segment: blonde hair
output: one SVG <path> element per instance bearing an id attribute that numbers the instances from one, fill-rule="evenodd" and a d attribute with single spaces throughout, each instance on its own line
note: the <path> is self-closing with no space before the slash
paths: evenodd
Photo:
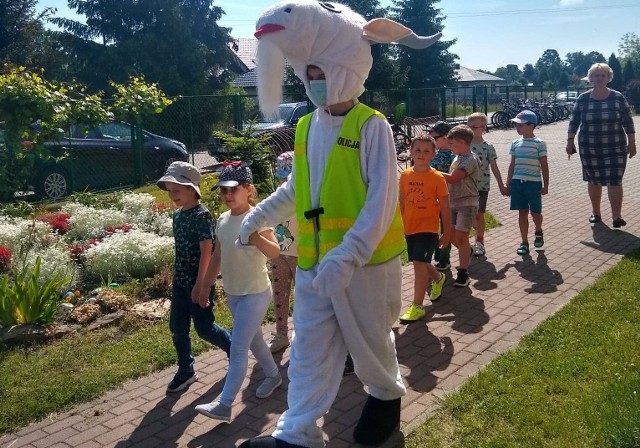
<path id="1" fill-rule="evenodd" d="M 473 112 L 467 119 L 467 123 L 477 120 L 481 120 L 484 122 L 485 126 L 488 124 L 488 120 L 486 115 L 484 113 L 480 112 Z"/>
<path id="2" fill-rule="evenodd" d="M 613 75 L 614 77 L 613 71 L 608 64 L 604 63 L 594 63 L 590 68 L 588 71 L 587 76 L 589 81 L 592 81 L 592 74 L 597 71 L 603 71 L 607 73 L 609 78 L 609 82 L 613 80 Z"/>
<path id="3" fill-rule="evenodd" d="M 243 186 L 249 190 L 249 194 L 248 201 L 250 205 L 254 207 L 257 205 L 258 201 L 257 202 L 258 195 L 257 190 L 254 184 L 249 183 L 241 184 L 241 186 Z"/>
<path id="4" fill-rule="evenodd" d="M 473 131 L 468 125 L 462 124 L 463 125 L 458 125 L 451 129 L 447 135 L 447 139 L 451 139 L 462 140 L 468 145 L 470 145 L 472 141 L 474 136 Z"/>

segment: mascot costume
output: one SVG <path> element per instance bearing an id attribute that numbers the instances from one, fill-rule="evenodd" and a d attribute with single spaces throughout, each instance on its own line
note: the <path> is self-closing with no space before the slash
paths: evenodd
<path id="1" fill-rule="evenodd" d="M 355 442 L 367 445 L 379 445 L 398 429 L 400 418 L 400 399 L 406 392 L 399 370 L 392 327 L 400 312 L 402 271 L 399 257 L 405 244 L 398 203 L 398 184 L 394 146 L 390 126 L 382 114 L 358 102 L 372 65 L 371 44 L 394 42 L 418 49 L 426 48 L 440 38 L 440 34 L 428 37 L 417 36 L 409 28 L 387 19 L 366 20 L 342 4 L 300 0 L 276 3 L 261 14 L 257 23 L 257 71 L 260 108 L 266 116 L 275 115 L 282 96 L 282 78 L 285 58 L 304 84 L 308 96 L 318 109 L 299 120 L 296 131 L 292 178 L 244 218 L 239 238 L 242 245 L 255 230 L 278 223 L 295 216 L 298 222 L 298 266 L 295 282 L 294 332 L 289 367 L 288 409 L 282 414 L 272 435 L 250 439 L 241 444 L 241 448 L 324 447 L 325 441 L 316 421 L 329 411 L 340 386 L 346 354 L 351 353 L 356 372 L 369 394 L 353 434 Z"/>

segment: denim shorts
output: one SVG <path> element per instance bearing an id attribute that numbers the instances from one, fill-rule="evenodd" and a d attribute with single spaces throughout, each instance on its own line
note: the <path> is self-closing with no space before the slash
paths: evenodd
<path id="1" fill-rule="evenodd" d="M 404 235 L 407 243 L 408 261 L 416 261 L 428 263 L 431 263 L 434 252 L 439 244 L 439 238 L 437 233 L 424 233 L 420 233 L 408 235 Z"/>
<path id="2" fill-rule="evenodd" d="M 527 181 L 516 179 L 512 179 L 510 187 L 510 193 L 511 197 L 510 206 L 510 210 L 529 210 L 533 213 L 542 213 L 542 197 L 541 193 L 542 187 L 542 182 L 534 181 Z"/>

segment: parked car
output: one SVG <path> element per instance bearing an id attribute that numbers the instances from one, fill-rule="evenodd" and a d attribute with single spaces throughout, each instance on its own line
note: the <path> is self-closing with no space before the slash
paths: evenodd
<path id="1" fill-rule="evenodd" d="M 49 141 L 44 143 L 53 158 L 39 161 L 35 165 L 32 176 L 25 182 L 32 188 L 40 199 L 58 199 L 68 195 L 74 191 L 111 189 L 134 184 L 136 176 L 130 124 L 122 122 L 109 122 L 91 129 L 78 125 L 73 125 L 66 131 L 65 136 L 61 141 Z M 189 157 L 184 143 L 143 130 L 143 173 L 145 180 L 150 181 L 160 178 L 168 165 L 174 161 L 188 161 Z"/>
<path id="2" fill-rule="evenodd" d="M 254 122 L 245 123 L 244 127 L 251 127 L 254 131 L 251 135 L 252 137 L 269 136 L 267 144 L 272 147 L 277 154 L 289 150 L 293 150 L 293 140 L 295 133 L 291 131 L 295 126 L 300 118 L 313 110 L 309 108 L 309 103 L 305 101 L 304 102 L 288 103 L 279 104 L 278 116 L 279 120 L 273 121 L 265 120 Z M 213 135 L 209 138 L 207 147 L 209 155 L 218 159 L 223 159 L 231 152 L 230 148 L 226 147 L 223 140 L 217 136 Z M 227 131 L 231 133 L 234 131 Z"/>
<path id="3" fill-rule="evenodd" d="M 561 91 L 563 92 L 558 92 L 556 95 L 556 99 L 563 102 L 570 103 L 575 103 L 575 102 L 580 94 L 576 91 Z"/>

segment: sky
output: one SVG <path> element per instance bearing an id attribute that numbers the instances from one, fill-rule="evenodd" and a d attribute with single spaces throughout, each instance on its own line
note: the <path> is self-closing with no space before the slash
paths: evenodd
<path id="1" fill-rule="evenodd" d="M 547 49 L 556 49 L 563 60 L 568 52 L 583 52 L 598 51 L 608 59 L 612 52 L 619 56 L 618 46 L 623 35 L 628 32 L 639 34 L 640 0 L 540 0 L 528 3 L 509 0 L 441 0 L 437 6 L 446 17 L 444 21 L 443 40 L 458 40 L 449 50 L 459 56 L 458 63 L 464 67 L 492 71 L 508 64 L 517 64 L 521 70 L 525 63 L 534 64 Z M 219 24 L 231 28 L 231 35 L 235 38 L 251 38 L 255 29 L 255 22 L 260 12 L 274 2 L 267 0 L 257 0 L 217 1 L 213 4 L 220 7 L 226 12 Z M 83 20 L 68 8 L 66 0 L 40 0 L 36 8 L 55 7 L 59 16 Z M 388 6 L 391 0 L 381 0 L 381 6 Z"/>

